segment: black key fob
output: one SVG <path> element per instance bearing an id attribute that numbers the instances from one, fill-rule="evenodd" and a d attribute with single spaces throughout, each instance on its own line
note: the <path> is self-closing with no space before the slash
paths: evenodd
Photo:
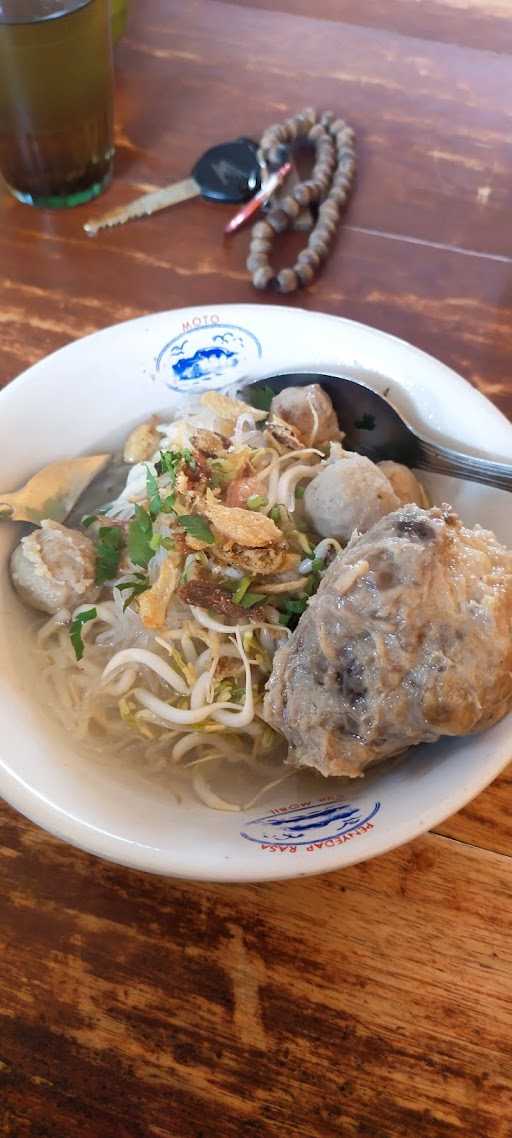
<path id="1" fill-rule="evenodd" d="M 199 186 L 201 196 L 206 199 L 230 203 L 244 202 L 249 199 L 260 189 L 261 183 L 260 168 L 257 157 L 258 144 L 246 137 L 213 146 L 199 158 L 192 171 L 192 176 Z"/>

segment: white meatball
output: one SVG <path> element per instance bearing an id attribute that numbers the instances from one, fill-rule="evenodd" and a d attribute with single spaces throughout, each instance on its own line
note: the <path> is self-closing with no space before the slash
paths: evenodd
<path id="1" fill-rule="evenodd" d="M 356 453 L 347 452 L 343 457 L 329 463 L 307 486 L 304 498 L 305 512 L 312 526 L 322 536 L 333 536 L 347 543 L 356 528 L 362 534 L 381 518 L 399 507 L 399 500 L 387 478 L 378 467 L 367 458 Z"/>
<path id="2" fill-rule="evenodd" d="M 52 614 L 63 608 L 72 608 L 96 594 L 95 582 L 95 552 L 93 542 L 86 536 L 47 518 L 42 522 L 41 527 L 22 539 L 11 555 L 11 574 L 14 587 L 24 602 L 36 609 Z"/>
<path id="3" fill-rule="evenodd" d="M 322 445 L 327 442 L 340 439 L 342 435 L 330 397 L 319 384 L 312 384 L 302 387 L 286 387 L 272 399 L 270 412 L 294 426 L 305 446 Z"/>
<path id="4" fill-rule="evenodd" d="M 390 483 L 401 504 L 408 504 L 413 503 L 424 508 L 428 508 L 429 504 L 424 488 L 409 468 L 399 463 L 389 460 L 385 460 L 377 464 Z"/>

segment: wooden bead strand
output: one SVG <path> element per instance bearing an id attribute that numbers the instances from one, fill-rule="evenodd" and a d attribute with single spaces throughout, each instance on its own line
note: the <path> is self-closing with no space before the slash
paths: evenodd
<path id="1" fill-rule="evenodd" d="M 264 173 L 281 165 L 286 152 L 297 140 L 311 144 L 315 150 L 315 160 L 311 178 L 297 183 L 289 193 L 282 196 L 278 206 L 270 207 L 263 220 L 259 220 L 253 227 L 247 265 L 254 287 L 261 290 L 271 286 L 284 293 L 289 293 L 312 282 L 323 260 L 327 257 L 339 220 L 340 213 L 348 198 L 355 172 L 354 132 L 345 122 L 329 111 L 319 115 L 310 107 L 280 124 L 274 124 L 265 131 L 261 139 L 258 155 Z M 317 208 L 318 215 L 305 247 L 299 254 L 294 265 L 275 273 L 270 263 L 270 256 L 275 236 L 292 227 L 305 208 L 312 205 Z"/>

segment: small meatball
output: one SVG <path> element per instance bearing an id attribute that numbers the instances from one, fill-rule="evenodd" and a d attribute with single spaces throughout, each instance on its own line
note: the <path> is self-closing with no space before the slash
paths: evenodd
<path id="1" fill-rule="evenodd" d="M 289 423 L 297 431 L 304 446 L 319 446 L 331 441 L 338 440 L 343 437 L 330 397 L 319 384 L 311 384 L 303 387 L 288 386 L 272 399 L 271 413 Z"/>
<path id="2" fill-rule="evenodd" d="M 391 460 L 384 460 L 377 464 L 390 483 L 401 504 L 408 504 L 413 503 L 421 507 L 428 508 L 429 504 L 425 490 L 412 471 L 406 466 Z"/>
<path id="3" fill-rule="evenodd" d="M 363 533 L 382 517 L 398 508 L 400 502 L 387 478 L 379 468 L 367 458 L 358 454 L 346 452 L 344 457 L 328 463 L 320 473 L 310 482 L 305 491 L 304 502 L 306 516 L 315 530 L 323 537 L 332 536 L 347 543 L 355 529 Z"/>
<path id="4" fill-rule="evenodd" d="M 125 463 L 134 464 L 149 460 L 158 448 L 161 440 L 161 436 L 156 428 L 156 424 L 157 420 L 153 418 L 148 422 L 140 424 L 131 432 L 126 441 L 124 447 L 123 456 Z"/>
<path id="5" fill-rule="evenodd" d="M 12 581 L 16 590 L 23 601 L 35 609 L 52 614 L 63 608 L 73 609 L 77 605 L 94 597 L 97 593 L 95 586 L 95 551 L 93 543 L 87 536 L 46 518 L 41 524 L 41 528 L 22 539 L 12 554 L 10 564 Z"/>

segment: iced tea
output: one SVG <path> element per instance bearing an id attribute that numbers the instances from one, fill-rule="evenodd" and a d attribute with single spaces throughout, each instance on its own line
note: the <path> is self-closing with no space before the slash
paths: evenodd
<path id="1" fill-rule="evenodd" d="M 0 170 L 12 193 L 21 201 L 45 207 L 69 206 L 82 203 L 96 196 L 110 180 L 113 154 L 113 93 L 112 50 L 109 0 L 0 0 Z"/>

